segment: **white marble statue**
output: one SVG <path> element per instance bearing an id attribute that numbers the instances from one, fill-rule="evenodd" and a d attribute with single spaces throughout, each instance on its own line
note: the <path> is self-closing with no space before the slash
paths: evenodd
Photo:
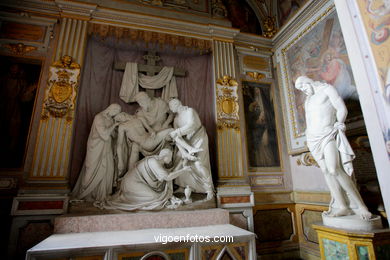
<path id="1" fill-rule="evenodd" d="M 109 209 L 134 210 L 158 210 L 165 207 L 172 208 L 176 208 L 182 204 L 181 200 L 173 196 L 173 185 L 172 180 L 189 170 L 189 166 L 183 168 L 177 171 L 169 172 L 164 165 L 170 163 L 172 159 L 172 151 L 166 148 L 161 150 L 158 155 L 148 156 L 137 162 L 134 168 L 128 171 L 121 181 L 120 189 L 104 203 L 103 202 L 102 207 Z"/>
<path id="2" fill-rule="evenodd" d="M 136 114 L 138 118 L 144 118 L 149 126 L 156 132 L 165 129 L 169 128 L 171 123 L 173 119 L 173 115 L 170 111 L 167 102 L 159 98 L 154 97 L 150 98 L 146 92 L 138 92 L 135 97 L 136 102 L 138 103 L 140 107 L 137 111 Z"/>
<path id="3" fill-rule="evenodd" d="M 353 170 L 352 161 L 355 157 L 354 153 L 351 148 L 345 135 L 345 121 L 347 114 L 346 106 L 336 90 L 332 85 L 312 80 L 305 76 L 300 76 L 295 83 L 295 87 L 299 90 L 303 91 L 307 96 L 305 102 L 306 129 L 307 145 L 312 155 L 320 167 L 324 175 L 331 194 L 332 199 L 328 211 L 324 212 L 324 216 L 331 217 L 335 217 L 351 215 L 354 213 L 364 220 L 370 220 L 372 215 L 368 210 L 363 201 L 351 177 Z"/>
<path id="4" fill-rule="evenodd" d="M 75 199 L 90 201 L 104 201 L 112 192 L 114 177 L 115 166 L 112 145 L 112 134 L 119 123 L 115 123 L 113 117 L 121 112 L 121 107 L 117 104 L 111 104 L 109 107 L 95 116 L 87 142 L 87 146 L 86 157 L 76 185 L 73 190 L 71 196 Z"/>
<path id="5" fill-rule="evenodd" d="M 171 100 L 168 104 L 160 98 L 151 98 L 143 91 L 134 96 L 140 107 L 133 116 L 122 111 L 119 105 L 113 104 L 95 116 L 88 141 L 86 159 L 78 180 L 72 194 L 73 199 L 90 201 L 94 202 L 94 206 L 101 208 L 128 210 L 157 210 L 165 207 L 175 208 L 181 205 L 184 201 L 173 196 L 173 181 L 184 190 L 185 198 L 184 203 L 192 203 L 191 192 L 207 193 L 206 201 L 212 199 L 214 195 L 214 189 L 211 175 L 207 134 L 196 111 L 191 108 L 182 105 L 178 99 Z M 172 160 L 172 151 L 165 149 L 170 146 L 177 146 L 173 163 Z M 114 187 L 116 187 L 116 193 L 111 196 Z M 172 122 L 174 117 L 174 128 L 170 127 Z M 164 165 L 172 162 L 169 168 Z M 140 160 L 141 153 L 145 158 Z"/>
<path id="6" fill-rule="evenodd" d="M 132 115 L 122 112 L 115 116 L 115 121 L 120 123 L 118 127 L 118 133 L 116 149 L 118 165 L 119 176 L 122 176 L 127 170 L 131 170 L 139 159 L 139 153 L 141 153 L 145 156 L 157 154 L 164 147 L 165 139 L 172 130 L 173 132 L 173 128 L 162 129 L 156 133 L 148 124 L 145 118 L 137 115 Z"/>
<path id="7" fill-rule="evenodd" d="M 205 129 L 202 125 L 198 115 L 194 109 L 182 105 L 178 99 L 173 99 L 169 101 L 169 108 L 176 114 L 174 120 L 174 128 L 175 130 L 170 133 L 171 138 L 175 141 L 179 149 L 178 155 L 179 159 L 175 169 L 179 169 L 188 165 L 192 169 L 175 179 L 175 184 L 183 188 L 186 197 L 184 203 L 192 203 L 191 196 L 192 191 L 207 194 L 206 200 L 212 199 L 214 195 L 214 190 L 211 173 L 210 164 L 208 144 L 208 137 Z"/>

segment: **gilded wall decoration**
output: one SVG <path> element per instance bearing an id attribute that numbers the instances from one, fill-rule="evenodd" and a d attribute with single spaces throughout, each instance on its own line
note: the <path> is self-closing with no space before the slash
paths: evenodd
<path id="1" fill-rule="evenodd" d="M 238 97 L 237 91 L 238 85 L 237 81 L 226 75 L 221 78 L 217 80 L 217 117 L 218 121 L 217 125 L 218 129 L 229 128 L 233 128 L 239 131 L 239 113 L 238 115 L 239 110 Z"/>
<path id="2" fill-rule="evenodd" d="M 249 71 L 245 73 L 247 74 L 246 75 L 250 77 L 252 79 L 256 81 L 258 81 L 266 77 L 266 75 L 262 73 L 250 71 Z"/>
<path id="3" fill-rule="evenodd" d="M 319 167 L 319 166 L 313 157 L 310 152 L 306 152 L 299 155 L 297 160 L 296 161 L 298 165 L 309 166 L 314 166 Z"/>
<path id="4" fill-rule="evenodd" d="M 264 29 L 263 34 L 264 37 L 271 38 L 276 34 L 277 30 L 275 17 L 271 16 L 267 16 L 263 21 L 263 25 Z"/>
<path id="5" fill-rule="evenodd" d="M 46 95 L 46 99 L 44 102 L 44 108 L 42 118 L 44 120 L 48 119 L 49 115 L 56 118 L 62 118 L 66 116 L 67 122 L 71 122 L 73 118 L 73 114 L 80 72 L 80 65 L 72 61 L 72 57 L 65 55 L 58 61 L 54 62 L 50 68 L 50 73 Z"/>
<path id="6" fill-rule="evenodd" d="M 18 55 L 24 55 L 27 53 L 38 49 L 38 47 L 34 46 L 26 45 L 22 43 L 18 43 L 14 44 L 8 43 L 10 44 L 3 44 L 2 46 L 10 50 L 13 54 Z"/>

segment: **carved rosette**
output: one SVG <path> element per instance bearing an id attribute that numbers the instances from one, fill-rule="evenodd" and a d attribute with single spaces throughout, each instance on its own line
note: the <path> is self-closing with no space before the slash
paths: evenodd
<path id="1" fill-rule="evenodd" d="M 66 117 L 66 122 L 71 122 L 73 119 L 73 115 L 80 73 L 80 67 L 77 63 L 73 62 L 70 56 L 64 55 L 61 60 L 53 63 L 50 67 L 48 86 L 46 92 L 42 117 L 42 120 L 47 120 L 51 116 L 57 118 L 61 118 Z"/>
<path id="2" fill-rule="evenodd" d="M 240 129 L 239 124 L 239 117 L 238 110 L 239 112 L 238 95 L 237 91 L 238 87 L 238 83 L 233 79 L 229 76 L 226 75 L 221 78 L 217 80 L 217 121 L 218 121 L 217 125 L 218 129 L 231 128 L 238 130 Z"/>

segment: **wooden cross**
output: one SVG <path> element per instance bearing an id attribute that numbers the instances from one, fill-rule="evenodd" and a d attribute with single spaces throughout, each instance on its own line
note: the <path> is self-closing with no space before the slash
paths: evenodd
<path id="1" fill-rule="evenodd" d="M 320 52 L 318 56 L 313 58 L 308 58 L 306 61 L 306 66 L 310 68 L 320 67 L 319 66 L 324 62 L 320 59 L 323 58 L 323 54 L 328 50 L 329 46 L 330 39 L 334 22 L 334 19 L 330 19 L 328 20 L 327 20 L 325 25 L 322 37 L 322 42 Z M 342 59 L 347 65 L 349 63 L 347 54 L 339 54 L 338 58 Z M 318 72 L 310 72 L 306 74 L 311 78 L 316 80 L 316 77 L 318 77 Z"/>
<path id="2" fill-rule="evenodd" d="M 151 76 L 153 76 L 159 73 L 163 67 L 155 64 L 162 59 L 158 56 L 157 55 L 155 51 L 148 51 L 148 53 L 142 57 L 147 61 L 147 64 L 138 64 L 138 71 L 142 73 L 146 73 L 146 75 Z M 186 75 L 186 70 L 181 68 L 178 68 L 174 67 L 174 72 L 172 73 L 176 76 L 183 77 Z M 114 69 L 117 70 L 125 70 L 126 64 L 126 62 L 118 62 L 114 64 Z M 155 91 L 151 89 L 146 89 L 147 94 L 152 97 L 155 95 Z"/>
<path id="3" fill-rule="evenodd" d="M 329 43 L 334 20 L 332 19 L 328 19 L 325 24 L 321 43 L 322 41 L 320 52 L 318 56 L 313 58 L 308 58 L 306 62 L 307 62 L 308 67 L 316 67 L 320 64 L 322 63 L 321 59 L 325 51 L 327 50 Z"/>

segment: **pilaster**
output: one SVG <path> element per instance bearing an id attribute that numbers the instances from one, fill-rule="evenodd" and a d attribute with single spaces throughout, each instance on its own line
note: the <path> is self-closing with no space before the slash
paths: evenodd
<path id="1" fill-rule="evenodd" d="M 27 181 L 43 182 L 50 187 L 50 181 L 54 181 L 57 183 L 67 184 L 71 142 L 73 133 L 74 114 L 76 103 L 79 75 L 71 91 L 72 99 L 73 103 L 67 116 L 44 116 L 44 106 L 41 117 L 31 170 L 29 175 Z M 55 1 L 61 11 L 60 27 L 57 45 L 55 52 L 54 61 L 59 61 L 65 55 L 72 57 L 72 61 L 82 66 L 87 35 L 87 29 L 88 19 L 93 10 L 97 6 L 91 5 L 84 5 L 76 4 L 76 6 L 68 2 L 60 1 Z M 44 100 L 47 101 L 51 95 L 49 89 L 49 82 L 45 95 Z"/>

